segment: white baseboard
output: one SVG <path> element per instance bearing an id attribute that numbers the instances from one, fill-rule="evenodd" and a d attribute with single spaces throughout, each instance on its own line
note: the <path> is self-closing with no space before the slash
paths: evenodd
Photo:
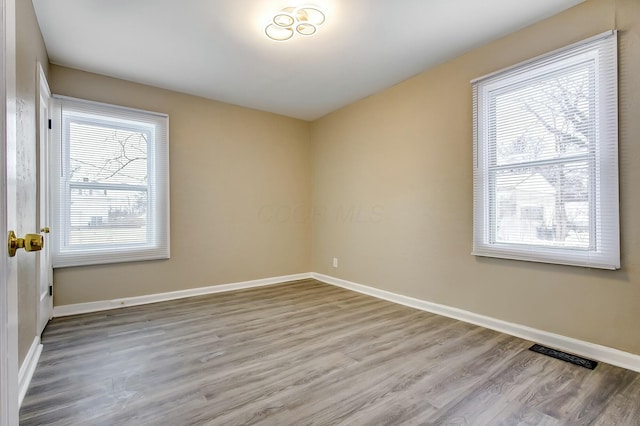
<path id="1" fill-rule="evenodd" d="M 42 352 L 43 346 L 40 341 L 40 336 L 35 337 L 29 350 L 19 370 L 18 380 L 19 388 L 19 406 L 21 406 L 30 384 L 37 365 Z"/>
<path id="2" fill-rule="evenodd" d="M 570 353 L 589 358 L 634 371 L 640 372 L 640 355 L 633 354 L 608 347 L 548 332 L 459 309 L 414 298 L 363 285 L 317 273 L 311 273 L 312 278 L 322 282 L 421 310 L 433 313 L 484 327 Z"/>
<path id="3" fill-rule="evenodd" d="M 298 274 L 248 281 L 226 284 L 204 287 L 133 297 L 109 300 L 66 305 L 55 306 L 53 312 L 53 317 L 60 317 L 93 312 L 115 309 L 130 306 L 140 305 L 172 300 L 196 296 L 230 291 L 278 284 L 311 278 L 311 273 Z"/>

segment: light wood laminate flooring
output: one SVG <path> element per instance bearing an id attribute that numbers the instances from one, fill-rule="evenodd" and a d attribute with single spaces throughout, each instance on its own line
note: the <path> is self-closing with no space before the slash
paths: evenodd
<path id="1" fill-rule="evenodd" d="M 602 363 L 593 371 L 529 351 L 530 342 L 469 324 L 384 301 L 311 280 L 53 319 L 43 334 L 44 350 L 20 412 L 21 425 L 331 425 L 453 425 L 458 424 L 525 425 L 640 425 L 640 374 Z"/>

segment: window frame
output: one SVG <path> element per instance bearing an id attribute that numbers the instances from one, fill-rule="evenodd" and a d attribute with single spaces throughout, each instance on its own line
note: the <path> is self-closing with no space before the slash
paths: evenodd
<path id="1" fill-rule="evenodd" d="M 486 76 L 473 80 L 474 186 L 474 216 L 473 255 L 481 256 L 608 269 L 620 269 L 617 137 L 617 37 L 616 31 L 608 31 L 599 35 Z M 492 156 L 493 165 L 490 160 L 490 149 L 496 150 L 497 141 L 490 136 L 491 123 L 489 122 L 491 94 L 503 87 L 508 94 L 507 89 L 515 83 L 522 83 L 550 73 L 571 69 L 589 61 L 594 62 L 594 77 L 599 83 L 603 67 L 613 67 L 613 81 L 605 81 L 605 87 L 615 86 L 613 93 L 605 92 L 601 84 L 596 85 L 597 94 L 594 101 L 596 110 L 595 146 L 590 146 L 587 153 L 549 159 L 514 162 L 498 165 L 497 155 Z M 570 164 L 585 160 L 588 164 L 589 182 L 590 240 L 588 249 L 555 247 L 548 245 L 538 245 L 519 242 L 512 243 L 497 240 L 497 185 L 495 177 L 500 170 L 519 168 L 525 169 L 554 164 Z M 614 49 L 606 52 L 614 63 L 601 63 L 601 53 L 599 49 Z M 612 209 L 612 214 L 603 215 L 603 209 Z M 585 50 L 590 45 L 598 46 L 591 50 Z M 606 119 L 601 119 L 606 113 Z"/>
<path id="2" fill-rule="evenodd" d="M 52 95 L 52 139 L 51 160 L 52 224 L 52 255 L 54 268 L 128 262 L 170 258 L 169 183 L 169 116 L 165 114 L 58 95 Z M 146 185 L 137 185 L 107 182 L 73 182 L 65 174 L 70 164 L 70 149 L 68 137 L 71 123 L 95 124 L 106 127 L 144 133 L 149 136 L 147 148 L 147 161 L 148 179 Z M 70 244 L 69 240 L 71 224 L 71 193 L 76 189 L 113 190 L 139 192 L 148 192 L 148 205 L 146 215 L 146 242 L 113 244 L 104 243 Z"/>

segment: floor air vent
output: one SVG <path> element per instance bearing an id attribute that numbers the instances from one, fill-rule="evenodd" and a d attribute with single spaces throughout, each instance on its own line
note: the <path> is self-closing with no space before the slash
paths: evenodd
<path id="1" fill-rule="evenodd" d="M 595 361 L 591 360 L 581 357 L 563 352 L 547 347 L 538 344 L 534 344 L 529 350 L 549 356 L 558 359 L 583 367 L 593 370 L 599 364 Z"/>

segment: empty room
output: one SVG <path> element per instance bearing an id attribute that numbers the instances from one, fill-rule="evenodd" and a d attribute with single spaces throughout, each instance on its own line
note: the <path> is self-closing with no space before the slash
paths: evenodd
<path id="1" fill-rule="evenodd" d="M 2 122 L 0 225 L 7 241 L 0 272 L 0 425 L 520 425 L 640 425 L 640 221 L 640 11 L 639 0 L 308 0 L 136 0 L 2 0 Z"/>

